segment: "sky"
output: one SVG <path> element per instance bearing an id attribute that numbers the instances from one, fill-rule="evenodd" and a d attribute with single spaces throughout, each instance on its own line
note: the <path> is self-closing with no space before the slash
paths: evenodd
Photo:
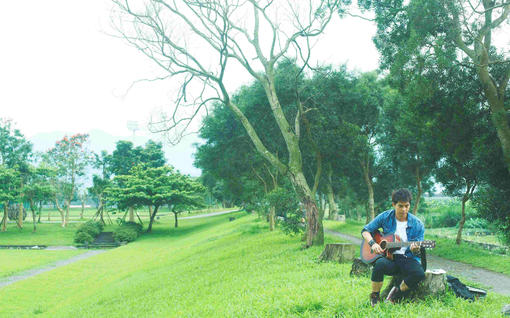
<path id="1" fill-rule="evenodd" d="M 112 3 L 108 0 L 81 1 L 75 0 L 26 0 L 22 1 L 0 1 L 0 32 L 2 43 L 0 54 L 0 117 L 13 119 L 17 126 L 27 138 L 44 132 L 61 131 L 71 134 L 88 132 L 95 129 L 104 131 L 115 136 L 129 136 L 127 121 L 138 121 L 141 129 L 137 134 L 148 134 L 144 129 L 151 116 L 169 107 L 173 101 L 171 83 L 165 82 L 142 82 L 130 87 L 136 80 L 151 78 L 161 74 L 152 61 L 120 39 L 114 37 L 110 22 Z M 316 58 L 323 63 L 337 65 L 347 62 L 349 69 L 368 71 L 377 69 L 379 56 L 371 39 L 375 33 L 375 27 L 372 23 L 356 18 L 346 18 L 341 20 L 336 17 L 314 49 Z M 229 87 L 234 90 L 241 84 L 250 83 L 251 77 L 240 73 Z"/>

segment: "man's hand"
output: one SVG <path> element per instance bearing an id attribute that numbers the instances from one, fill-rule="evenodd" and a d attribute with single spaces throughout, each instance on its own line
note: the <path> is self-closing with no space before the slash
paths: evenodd
<path id="1" fill-rule="evenodd" d="M 372 252 L 379 254 L 380 254 L 384 253 L 384 251 L 379 244 L 375 243 L 376 244 L 373 244 L 371 248 Z"/>
<path id="2" fill-rule="evenodd" d="M 412 243 L 410 247 L 412 253 L 417 254 L 419 252 L 420 248 L 420 246 L 418 244 L 414 243 Z"/>

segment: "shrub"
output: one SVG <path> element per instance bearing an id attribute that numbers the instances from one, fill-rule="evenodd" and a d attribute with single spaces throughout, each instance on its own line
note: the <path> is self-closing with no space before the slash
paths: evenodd
<path id="1" fill-rule="evenodd" d="M 83 244 L 89 244 L 93 242 L 94 241 L 94 237 L 93 237 L 89 234 L 88 233 L 83 231 L 78 231 L 80 232 L 76 232 L 74 239 L 75 244 L 76 243 Z"/>
<path id="2" fill-rule="evenodd" d="M 104 228 L 104 226 L 101 222 L 95 221 L 91 221 L 91 220 L 86 222 L 79 226 L 75 234 L 75 239 L 73 240 L 77 243 L 90 243 L 94 241 L 95 237 L 96 237 L 101 233 Z"/>
<path id="3" fill-rule="evenodd" d="M 113 233 L 113 237 L 116 241 L 121 242 L 131 242 L 137 239 L 138 235 L 139 235 L 133 226 L 120 226 L 115 229 Z"/>
<path id="4" fill-rule="evenodd" d="M 143 230 L 143 226 L 139 223 L 133 222 L 127 221 L 129 222 L 125 222 L 121 225 L 123 226 L 131 228 L 135 230 L 138 236 L 142 234 Z"/>
<path id="5" fill-rule="evenodd" d="M 487 220 L 480 218 L 469 218 L 471 219 L 467 219 L 464 225 L 465 228 L 468 229 L 487 229 L 489 226 L 489 224 Z"/>

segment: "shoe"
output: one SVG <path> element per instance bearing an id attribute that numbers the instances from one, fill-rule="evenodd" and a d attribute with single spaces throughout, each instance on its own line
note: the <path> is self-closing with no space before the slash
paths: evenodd
<path id="1" fill-rule="evenodd" d="M 370 302 L 372 307 L 374 307 L 380 300 L 380 295 L 379 297 L 380 293 L 378 292 L 372 292 L 370 295 Z"/>
<path id="2" fill-rule="evenodd" d="M 395 286 L 390 290 L 386 299 L 386 302 L 390 302 L 393 304 L 395 304 L 399 299 L 401 295 L 401 292 L 399 287 Z"/>

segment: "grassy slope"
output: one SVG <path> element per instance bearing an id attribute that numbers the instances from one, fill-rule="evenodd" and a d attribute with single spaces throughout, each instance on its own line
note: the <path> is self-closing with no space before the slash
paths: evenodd
<path id="1" fill-rule="evenodd" d="M 0 250 L 0 273 L 0 278 L 2 277 L 9 276 L 22 271 L 52 263 L 58 260 L 69 258 L 85 252 L 84 250 L 69 250 L 59 251 L 31 250 Z"/>
<path id="2" fill-rule="evenodd" d="M 438 237 L 426 234 L 426 239 L 431 239 L 436 241 L 436 248 L 430 250 L 429 253 L 438 256 L 488 269 L 505 274 L 510 275 L 510 256 L 496 254 L 484 249 L 471 245 L 463 243 L 460 247 L 456 245 L 454 239 L 438 238 Z M 324 227 L 341 232 L 361 237 L 360 231 L 364 224 L 363 222 L 359 222 L 349 220 L 345 223 L 343 223 L 332 221 L 325 221 Z"/>
<path id="3" fill-rule="evenodd" d="M 0 289 L 0 316 L 5 317 L 252 317 L 332 317 L 336 315 L 350 317 L 474 317 L 495 317 L 510 298 L 490 294 L 486 300 L 469 303 L 448 295 L 441 299 L 394 306 L 382 305 L 372 310 L 367 301 L 370 285 L 369 278 L 351 278 L 348 274 L 351 264 L 317 263 L 316 259 L 323 247 L 317 247 L 301 251 L 299 239 L 286 236 L 278 231 L 268 233 L 266 224 L 252 216 L 246 216 L 229 223 L 227 215 L 213 218 L 183 221 L 180 229 L 172 229 L 166 224 L 157 225 L 152 233 L 131 244 Z M 32 297 L 27 301 L 29 295 L 51 295 L 51 297 Z"/>

